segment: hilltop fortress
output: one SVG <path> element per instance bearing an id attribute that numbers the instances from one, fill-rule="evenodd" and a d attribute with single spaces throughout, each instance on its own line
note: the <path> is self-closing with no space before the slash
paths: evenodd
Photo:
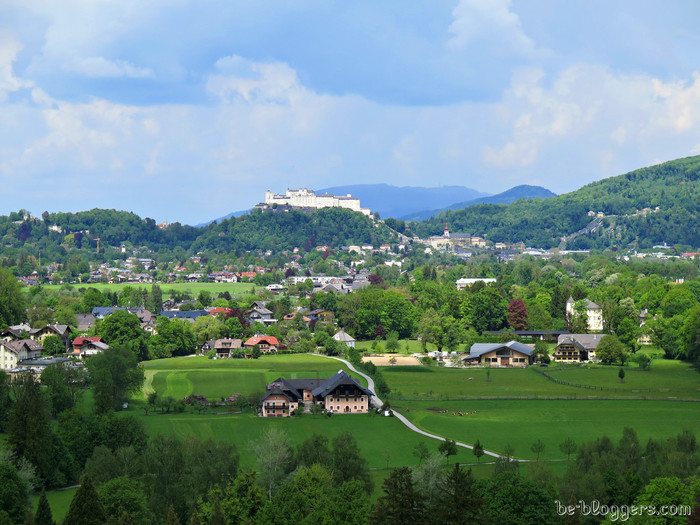
<path id="1" fill-rule="evenodd" d="M 340 207 L 360 212 L 368 216 L 372 215 L 370 209 L 361 207 L 360 199 L 352 197 L 349 193 L 345 196 L 337 196 L 329 194 L 320 194 L 316 195 L 314 191 L 304 188 L 295 190 L 288 189 L 284 195 L 276 194 L 269 190 L 265 192 L 265 203 L 266 207 L 270 207 L 274 205 L 295 207 L 302 208 L 311 208 Z"/>

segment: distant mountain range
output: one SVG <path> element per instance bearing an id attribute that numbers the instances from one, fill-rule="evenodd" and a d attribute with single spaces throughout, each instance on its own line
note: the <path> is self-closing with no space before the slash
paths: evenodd
<path id="1" fill-rule="evenodd" d="M 397 218 L 421 210 L 446 207 L 453 203 L 460 201 L 466 201 L 489 196 L 489 194 L 462 186 L 422 187 L 399 187 L 386 184 L 360 184 L 356 185 L 339 186 L 320 189 L 316 193 L 329 193 L 335 195 L 343 195 L 350 194 L 354 197 L 359 198 L 362 206 L 378 212 L 382 218 L 392 217 Z"/>
<path id="2" fill-rule="evenodd" d="M 521 185 L 497 195 L 492 195 L 462 186 L 420 187 L 403 186 L 399 187 L 386 184 L 357 184 L 359 185 L 336 186 L 315 190 L 316 194 L 327 193 L 340 196 L 349 194 L 359 199 L 363 206 L 379 213 L 382 218 L 394 217 L 409 220 L 424 220 L 446 209 L 458 209 L 480 203 L 508 203 L 521 198 L 544 198 L 556 195 L 543 187 Z M 234 217 L 238 217 L 250 211 L 249 209 L 233 212 L 209 222 L 196 225 L 200 227 Z"/>
<path id="3" fill-rule="evenodd" d="M 546 198 L 556 196 L 556 194 L 545 188 L 539 186 L 523 185 L 519 185 L 499 194 L 479 198 L 461 202 L 457 202 L 441 208 L 440 209 L 426 210 L 402 216 L 399 218 L 406 221 L 420 221 L 428 219 L 445 210 L 457 210 L 480 204 L 507 204 L 521 199 Z"/>

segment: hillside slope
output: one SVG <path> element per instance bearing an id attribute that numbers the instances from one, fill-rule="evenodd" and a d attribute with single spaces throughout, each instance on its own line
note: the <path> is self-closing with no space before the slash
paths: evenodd
<path id="1" fill-rule="evenodd" d="M 441 234 L 446 222 L 454 232 L 462 231 L 484 236 L 495 242 L 524 242 L 529 245 L 546 248 L 562 245 L 562 237 L 584 229 L 592 222 L 588 211 L 602 212 L 605 216 L 598 227 L 566 244 L 566 248 L 602 248 L 610 246 L 647 248 L 663 242 L 700 247 L 700 230 L 697 226 L 700 207 L 700 155 L 671 161 L 595 182 L 570 193 L 548 198 L 514 202 L 510 204 L 482 204 L 455 211 L 446 211 L 426 221 L 411 224 L 411 229 L 421 236 Z"/>

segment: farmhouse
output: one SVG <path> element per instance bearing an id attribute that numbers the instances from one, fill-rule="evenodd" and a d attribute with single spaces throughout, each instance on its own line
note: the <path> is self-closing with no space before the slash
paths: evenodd
<path id="1" fill-rule="evenodd" d="M 568 334 L 559 336 L 557 346 L 551 358 L 557 362 L 580 362 L 592 360 L 596 360 L 595 351 L 604 334 Z"/>
<path id="2" fill-rule="evenodd" d="M 462 359 L 467 364 L 479 364 L 488 366 L 507 367 L 527 367 L 532 361 L 532 354 L 533 348 L 525 344 L 515 341 L 511 341 L 507 343 L 475 343 L 470 349 L 470 354 Z"/>
<path id="3" fill-rule="evenodd" d="M 266 393 L 261 399 L 261 416 L 266 417 L 288 417 L 304 403 L 320 405 L 327 410 L 336 413 L 366 413 L 369 409 L 371 396 L 375 395 L 369 390 L 361 386 L 359 382 L 340 369 L 333 377 L 326 379 L 287 379 L 279 378 L 266 386 Z"/>

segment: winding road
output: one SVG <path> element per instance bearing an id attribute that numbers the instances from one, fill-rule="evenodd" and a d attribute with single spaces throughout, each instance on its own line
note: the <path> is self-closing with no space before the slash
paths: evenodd
<path id="1" fill-rule="evenodd" d="M 445 441 L 446 438 L 421 430 L 411 422 L 403 415 L 392 409 L 393 415 L 401 421 L 406 427 L 415 432 L 430 438 L 438 440 Z M 351 363 L 344 359 L 338 357 L 328 356 L 317 354 L 309 354 L 317 356 L 337 360 L 343 363 L 352 371 L 360 375 L 367 381 L 368 389 L 374 392 L 374 381 L 369 376 L 355 368 Z M 372 404 L 377 408 L 381 408 L 384 403 L 376 394 L 372 399 Z M 484 454 L 495 458 L 503 458 L 507 457 L 484 449 Z M 473 450 L 473 446 L 468 444 L 456 441 L 456 445 L 468 449 Z M 530 461 L 528 460 L 514 460 L 517 461 Z"/>

